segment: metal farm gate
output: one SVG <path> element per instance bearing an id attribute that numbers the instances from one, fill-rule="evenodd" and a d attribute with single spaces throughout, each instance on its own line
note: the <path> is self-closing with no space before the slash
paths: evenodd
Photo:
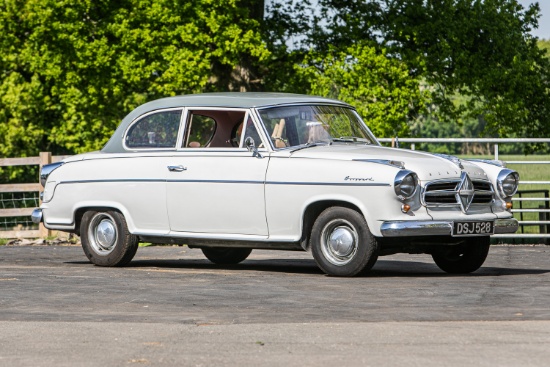
<path id="1" fill-rule="evenodd" d="M 39 195 L 42 190 L 37 176 L 37 181 L 33 183 L 17 184 L 0 184 L 0 238 L 29 238 L 44 237 L 52 235 L 42 225 L 38 227 L 30 222 L 30 214 L 35 207 L 39 206 Z M 540 240 L 546 243 L 550 240 L 550 177 L 546 177 L 542 180 L 521 180 L 519 190 L 513 199 L 514 205 L 512 211 L 520 224 L 520 228 L 516 234 L 497 235 L 493 237 L 502 238 L 515 238 Z M 457 143 L 465 144 L 472 143 L 492 144 L 493 159 L 499 160 L 499 144 L 519 143 L 523 144 L 534 143 L 550 143 L 550 139 L 504 139 L 482 138 L 478 139 L 468 138 L 403 138 L 398 140 L 394 138 L 383 138 L 378 141 L 394 146 L 400 143 L 407 143 L 414 150 L 416 144 L 427 143 L 434 144 Z M 0 158 L 0 167 L 15 166 L 42 165 L 62 160 L 67 156 L 53 156 L 48 152 L 42 152 L 39 157 L 15 158 Z M 507 165 L 521 174 L 521 166 L 549 166 L 550 162 L 532 159 L 517 161 L 506 161 Z M 537 156 L 528 156 L 534 158 Z"/>

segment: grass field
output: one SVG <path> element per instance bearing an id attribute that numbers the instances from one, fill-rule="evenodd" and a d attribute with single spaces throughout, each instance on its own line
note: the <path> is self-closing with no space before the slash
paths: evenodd
<path id="1" fill-rule="evenodd" d="M 550 164 L 535 164 L 507 163 L 507 167 L 515 170 L 520 173 L 520 181 L 550 181 Z M 502 155 L 498 158 L 504 162 L 539 161 L 550 162 L 550 155 L 532 155 L 528 156 L 522 155 Z M 543 189 L 550 190 L 550 185 L 521 184 L 520 190 L 530 190 Z M 487 156 L 484 157 L 480 156 L 461 156 L 461 158 L 486 159 L 493 159 L 493 157 Z"/>
<path id="2" fill-rule="evenodd" d="M 516 170 L 520 175 L 520 181 L 550 181 L 550 163 L 541 164 L 513 163 L 507 163 L 508 168 Z M 546 184 L 520 184 L 519 190 L 515 197 L 532 198 L 541 198 L 547 196 L 550 189 L 550 185 Z M 522 155 L 500 155 L 499 159 L 506 162 L 535 161 L 541 161 L 550 162 L 550 155 L 532 155 L 528 156 Z M 533 209 L 541 207 L 545 208 L 549 203 L 541 200 L 539 201 L 514 201 L 514 209 Z M 516 219 L 524 221 L 550 220 L 550 213 L 546 214 L 546 218 L 539 217 L 539 213 L 514 213 Z M 538 225 L 523 227 L 524 233 L 541 233 Z M 462 158 L 473 158 L 480 159 L 480 156 L 470 156 Z M 540 191 L 537 193 L 525 193 L 525 191 Z M 493 157 L 482 157 L 485 159 L 493 159 Z M 548 232 L 550 232 L 550 226 L 548 226 Z"/>

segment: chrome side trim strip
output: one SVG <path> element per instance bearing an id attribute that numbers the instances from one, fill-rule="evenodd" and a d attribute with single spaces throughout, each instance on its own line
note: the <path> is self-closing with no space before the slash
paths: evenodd
<path id="1" fill-rule="evenodd" d="M 187 180 L 183 179 L 185 180 L 166 180 L 167 183 L 217 183 L 238 184 L 264 184 L 264 182 L 262 181 L 257 181 L 235 180 Z"/>
<path id="2" fill-rule="evenodd" d="M 59 182 L 59 185 L 64 184 L 102 183 L 113 183 L 136 182 L 161 183 L 218 183 L 241 184 L 256 184 L 279 185 L 319 186 L 366 186 L 387 187 L 392 186 L 388 183 L 366 183 L 362 182 L 358 183 L 346 183 L 324 182 L 286 182 L 270 181 L 236 180 L 196 180 L 188 179 L 190 180 L 183 179 L 179 180 L 151 179 L 111 179 L 109 180 L 85 180 L 65 181 Z"/>
<path id="3" fill-rule="evenodd" d="M 142 182 L 163 183 L 167 181 L 164 179 L 110 179 L 108 180 L 82 180 L 66 181 L 62 181 L 58 183 L 58 185 L 65 184 L 72 184 L 93 183 L 114 183 L 135 182 Z"/>
<path id="4" fill-rule="evenodd" d="M 267 181 L 266 184 L 273 185 L 294 185 L 327 186 L 370 186 L 387 187 L 392 186 L 388 183 L 334 183 L 326 182 L 328 183 L 320 182 L 283 182 L 271 181 Z"/>

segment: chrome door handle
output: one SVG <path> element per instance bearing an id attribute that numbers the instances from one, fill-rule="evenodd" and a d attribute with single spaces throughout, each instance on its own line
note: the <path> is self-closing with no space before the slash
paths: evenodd
<path id="1" fill-rule="evenodd" d="M 176 166 L 169 166 L 167 167 L 170 172 L 180 172 L 188 170 L 186 169 L 188 168 L 181 166 L 183 165 L 180 165 Z"/>

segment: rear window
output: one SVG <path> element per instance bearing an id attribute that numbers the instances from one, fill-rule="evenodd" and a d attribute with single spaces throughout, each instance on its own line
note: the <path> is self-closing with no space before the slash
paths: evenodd
<path id="1" fill-rule="evenodd" d="M 140 149 L 154 148 L 158 149 L 167 148 L 175 148 L 176 146 L 182 111 L 180 110 L 172 110 L 153 113 L 139 119 L 128 129 L 125 140 L 125 144 L 127 148 Z"/>

